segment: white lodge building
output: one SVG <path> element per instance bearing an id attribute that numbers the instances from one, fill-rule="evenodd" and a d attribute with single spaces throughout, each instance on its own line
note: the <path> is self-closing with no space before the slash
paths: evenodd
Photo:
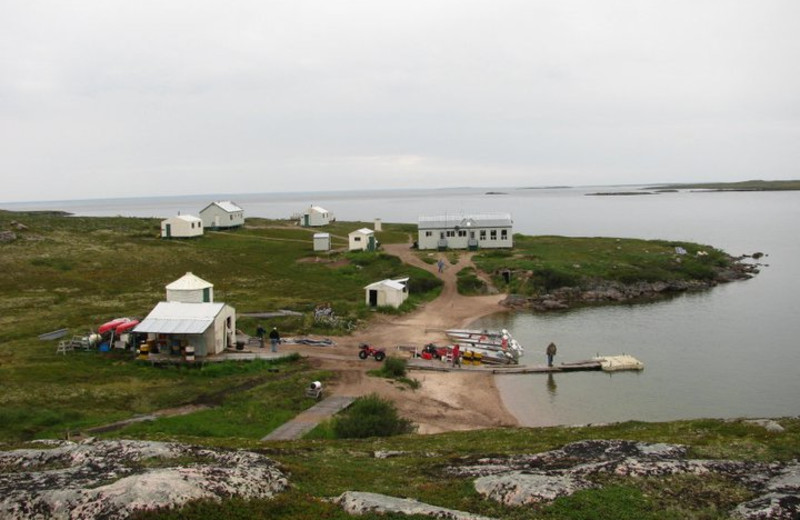
<path id="1" fill-rule="evenodd" d="M 204 227 L 208 229 L 216 229 L 214 230 L 237 228 L 243 226 L 245 222 L 244 213 L 242 208 L 230 201 L 217 201 L 211 203 L 199 212 Z"/>
<path id="2" fill-rule="evenodd" d="M 490 214 L 426 216 L 420 216 L 418 223 L 418 248 L 422 250 L 437 249 L 468 249 L 473 250 L 485 248 L 513 248 L 513 223 L 510 213 L 502 214 Z"/>

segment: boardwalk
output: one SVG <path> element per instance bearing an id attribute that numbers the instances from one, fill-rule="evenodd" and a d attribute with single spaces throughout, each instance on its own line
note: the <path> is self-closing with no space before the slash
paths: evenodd
<path id="1" fill-rule="evenodd" d="M 345 396 L 334 396 L 327 398 L 301 413 L 295 418 L 276 429 L 266 436 L 261 440 L 286 440 L 297 439 L 301 437 L 306 433 L 310 431 L 322 421 L 331 417 L 338 412 L 348 407 L 355 399 L 355 397 Z"/>

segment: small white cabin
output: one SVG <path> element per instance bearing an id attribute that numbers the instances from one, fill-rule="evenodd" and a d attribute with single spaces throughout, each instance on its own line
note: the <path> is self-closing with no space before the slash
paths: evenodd
<path id="1" fill-rule="evenodd" d="M 418 249 L 423 250 L 436 249 L 440 250 L 451 249 L 465 249 L 474 250 L 478 249 L 507 248 L 513 248 L 513 222 L 510 214 L 481 214 L 457 216 L 450 215 L 438 216 L 420 216 L 418 223 Z"/>
<path id="2" fill-rule="evenodd" d="M 377 243 L 374 232 L 373 230 L 366 228 L 362 228 L 349 233 L 349 251 L 363 250 L 364 251 L 375 251 L 377 248 Z"/>
<path id="3" fill-rule="evenodd" d="M 146 318 L 135 327 L 133 332 L 144 334 L 157 344 L 160 352 L 170 352 L 176 346 L 180 348 L 192 347 L 195 356 L 202 357 L 221 353 L 228 347 L 235 347 L 236 316 L 234 308 L 224 303 L 205 303 L 159 302 Z"/>
<path id="4" fill-rule="evenodd" d="M 213 284 L 204 280 L 188 271 L 184 276 L 166 286 L 166 301 L 173 302 L 196 303 L 209 303 L 214 301 L 213 292 Z"/>
<path id="5" fill-rule="evenodd" d="M 203 235 L 203 227 L 202 220 L 197 217 L 189 215 L 178 215 L 166 219 L 161 222 L 161 238 L 187 238 L 201 236 Z"/>
<path id="6" fill-rule="evenodd" d="M 324 226 L 335 220 L 335 216 L 322 207 L 311 205 L 302 215 L 300 221 L 300 225 L 304 227 L 313 227 Z"/>
<path id="7" fill-rule="evenodd" d="M 313 251 L 330 251 L 331 247 L 331 235 L 328 233 L 315 233 L 313 236 Z"/>
<path id="8" fill-rule="evenodd" d="M 241 227 L 245 224 L 244 212 L 242 208 L 230 201 L 217 201 L 211 203 L 200 211 L 200 217 L 205 228 L 218 230 L 219 229 L 229 229 Z"/>
<path id="9" fill-rule="evenodd" d="M 365 287 L 366 295 L 366 304 L 371 307 L 388 306 L 396 308 L 400 307 L 404 301 L 408 298 L 408 277 L 394 280 L 388 279 L 373 283 Z"/>

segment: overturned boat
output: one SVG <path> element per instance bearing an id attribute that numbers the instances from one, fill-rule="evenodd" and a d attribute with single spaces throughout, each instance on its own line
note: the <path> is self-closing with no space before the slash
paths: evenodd
<path id="1" fill-rule="evenodd" d="M 483 363 L 512 364 L 519 364 L 519 359 L 524 353 L 524 348 L 511 335 L 506 329 L 499 330 L 457 329 L 449 329 L 444 332 L 451 341 L 459 344 L 462 352 L 468 352 L 481 353 Z"/>

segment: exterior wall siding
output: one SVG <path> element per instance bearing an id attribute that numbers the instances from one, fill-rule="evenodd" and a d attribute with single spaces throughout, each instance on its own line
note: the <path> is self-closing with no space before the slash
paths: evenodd
<path id="1" fill-rule="evenodd" d="M 215 205 L 212 205 L 201 211 L 200 216 L 203 222 L 203 226 L 209 228 L 226 228 L 239 227 L 244 225 L 244 216 L 243 212 L 236 212 L 230 213 Z"/>
<path id="2" fill-rule="evenodd" d="M 190 222 L 180 218 L 173 218 L 175 217 L 161 221 L 161 237 L 166 238 L 185 238 L 197 236 L 201 236 L 203 233 L 203 226 L 201 221 Z M 167 226 L 169 226 L 169 235 L 167 232 Z"/>
<path id="3" fill-rule="evenodd" d="M 506 248 L 513 248 L 513 234 L 511 226 L 500 228 L 484 228 L 478 227 L 467 230 L 464 236 L 459 236 L 459 232 L 452 228 L 419 229 L 418 234 L 418 246 L 420 250 L 438 249 L 440 240 L 445 240 L 449 249 L 468 249 L 471 238 L 471 233 L 473 233 L 479 249 Z M 491 239 L 493 230 L 496 238 Z M 504 229 L 506 238 L 502 238 Z"/>

